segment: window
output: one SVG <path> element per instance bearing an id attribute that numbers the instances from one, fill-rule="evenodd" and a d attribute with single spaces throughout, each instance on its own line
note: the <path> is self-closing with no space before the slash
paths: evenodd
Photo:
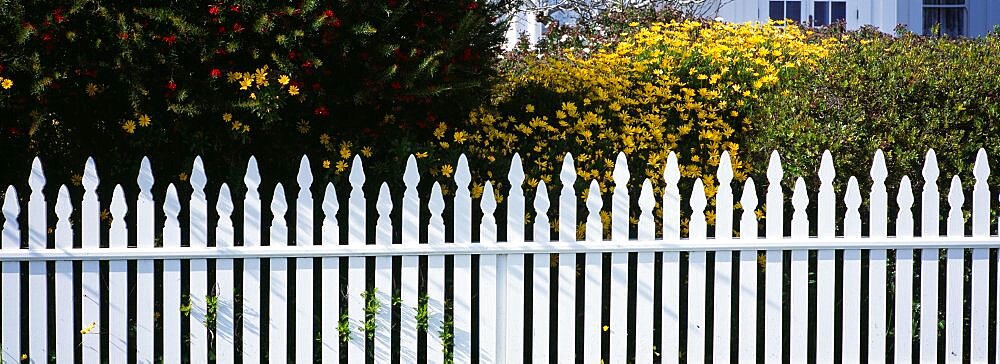
<path id="1" fill-rule="evenodd" d="M 814 4 L 814 11 L 813 26 L 826 26 L 837 22 L 846 20 L 846 2 L 842 1 L 816 1 Z"/>
<path id="2" fill-rule="evenodd" d="M 931 36 L 933 28 L 938 27 L 939 35 L 958 36 L 965 35 L 966 18 L 966 7 L 965 0 L 923 0 L 923 34 Z"/>
<path id="3" fill-rule="evenodd" d="M 780 20 L 789 19 L 796 22 L 801 22 L 801 1 L 796 0 L 794 1 L 789 0 L 789 1 L 782 0 L 780 1 L 769 1 L 769 18 L 773 20 Z"/>

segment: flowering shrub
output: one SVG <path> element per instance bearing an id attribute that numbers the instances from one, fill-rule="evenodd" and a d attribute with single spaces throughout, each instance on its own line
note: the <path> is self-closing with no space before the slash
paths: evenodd
<path id="1" fill-rule="evenodd" d="M 761 107 L 762 94 L 780 92 L 787 82 L 796 82 L 798 73 L 815 66 L 833 40 L 817 43 L 807 41 L 808 33 L 797 27 L 783 27 L 779 24 L 734 24 L 685 21 L 652 24 L 613 44 L 600 44 L 589 54 L 579 55 L 570 50 L 536 60 L 526 59 L 523 67 L 511 72 L 509 78 L 496 89 L 491 103 L 471 113 L 468 127 L 455 129 L 441 124 L 434 134 L 440 147 L 465 149 L 478 161 L 492 165 L 505 163 L 514 152 L 520 153 L 525 162 L 529 185 L 534 186 L 542 179 L 549 187 L 558 174 L 564 153 L 573 152 L 581 184 L 595 178 L 605 193 L 612 187 L 611 176 L 616 151 L 624 152 L 633 171 L 651 179 L 659 190 L 667 156 L 672 150 L 678 154 L 683 177 L 701 177 L 707 186 L 715 186 L 713 179 L 723 150 L 731 154 L 737 180 L 743 180 L 750 168 L 745 162 L 740 136 L 754 126 L 748 114 Z M 444 165 L 440 171 L 448 172 L 451 165 Z M 488 169 L 486 178 L 494 179 Z"/>

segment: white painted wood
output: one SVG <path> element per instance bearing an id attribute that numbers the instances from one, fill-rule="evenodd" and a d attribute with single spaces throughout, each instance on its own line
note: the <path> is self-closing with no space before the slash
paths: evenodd
<path id="1" fill-rule="evenodd" d="M 655 352 L 653 330 L 655 279 L 655 253 L 647 252 L 637 254 L 636 282 L 635 323 L 635 363 L 644 364 L 652 364 Z M 637 239 L 655 240 L 655 223 L 654 219 L 655 197 L 650 179 L 644 179 L 638 203 L 641 212 L 639 218 Z"/>
<path id="2" fill-rule="evenodd" d="M 294 328 L 295 332 L 294 355 L 296 362 L 305 362 L 309 363 L 314 361 L 313 346 L 315 335 L 313 324 L 314 307 L 313 302 L 315 285 L 313 281 L 314 273 L 312 257 L 295 259 L 296 267 L 295 275 Z M 295 245 L 299 247 L 307 247 L 313 245 L 315 240 L 313 232 L 313 199 L 311 189 L 313 177 L 308 157 L 304 155 L 301 159 L 296 181 L 299 189 L 296 201 L 295 214 Z"/>
<path id="3" fill-rule="evenodd" d="M 601 358 L 601 337 L 603 333 L 602 312 L 602 303 L 603 253 L 586 253 L 585 258 L 585 265 L 583 273 L 584 283 L 584 294 L 586 298 L 584 302 L 583 332 L 584 348 L 584 363 L 600 362 Z M 603 227 L 600 215 L 603 204 L 599 186 L 596 180 L 592 180 L 586 200 L 586 205 L 588 212 L 585 235 L 585 240 L 592 244 L 599 244 L 603 239 Z"/>
<path id="4" fill-rule="evenodd" d="M 379 309 L 375 314 L 374 355 L 376 362 L 391 362 L 392 318 L 392 257 L 381 256 L 375 258 L 375 298 L 379 303 Z M 393 207 L 391 194 L 387 183 L 382 182 L 376 204 L 376 210 L 378 214 L 376 229 L 376 245 L 392 246 L 393 227 L 390 215 Z"/>
<path id="5" fill-rule="evenodd" d="M 499 358 L 505 349 L 501 347 L 499 339 L 503 334 L 500 322 L 505 321 L 505 317 L 499 315 L 499 308 L 506 299 L 498 284 L 497 256 L 490 254 L 480 255 L 479 262 L 479 360 L 483 362 L 504 362 Z M 491 182 L 486 180 L 481 201 L 481 207 L 483 215 L 480 226 L 480 244 L 496 244 L 497 238 L 497 229 L 495 216 L 496 204 L 495 196 Z"/>
<path id="6" fill-rule="evenodd" d="M 506 301 L 497 308 L 502 312 L 501 316 L 506 318 L 504 324 L 504 332 L 497 336 L 505 349 L 503 357 L 497 358 L 507 361 L 521 361 L 524 357 L 525 341 L 530 339 L 525 337 L 524 319 L 526 314 L 525 295 L 525 257 L 522 253 L 502 256 L 505 261 L 506 272 L 498 272 L 498 279 L 505 281 L 505 293 Z M 510 169 L 507 176 L 510 187 L 507 197 L 507 214 L 506 222 L 507 242 L 520 243 L 525 241 L 525 197 L 523 189 L 524 175 L 521 158 L 516 152 L 512 158 Z"/>
<path id="7" fill-rule="evenodd" d="M 41 362 L 49 359 L 47 344 L 49 326 L 47 312 L 49 305 L 47 293 L 47 271 L 45 262 L 30 262 L 28 268 L 28 325 L 28 359 L 32 362 Z M 44 253 L 47 246 L 47 222 L 48 208 L 43 191 L 46 181 L 40 160 L 37 156 L 33 161 L 28 183 L 31 190 L 28 206 L 28 250 Z"/>
<path id="8" fill-rule="evenodd" d="M 261 339 L 261 287 L 261 260 L 257 258 L 245 258 L 243 264 L 242 299 L 243 303 L 242 312 L 243 317 L 242 326 L 242 351 L 244 363 L 261 363 L 260 349 Z M 261 180 L 255 157 L 251 156 L 248 162 L 247 171 L 244 178 L 244 183 L 247 189 L 244 201 L 243 230 L 243 245 L 249 248 L 259 248 L 261 244 L 262 213 L 260 196 L 258 190 Z"/>
<path id="9" fill-rule="evenodd" d="M 662 252 L 662 288 L 661 325 L 660 331 L 661 339 L 661 346 L 660 351 L 663 363 L 673 364 L 679 362 L 680 298 L 680 261 L 678 252 Z M 680 172 L 675 152 L 671 151 L 668 157 L 664 172 L 665 188 L 662 202 L 663 230 L 662 234 L 664 242 L 680 242 L 680 194 L 677 184 L 680 178 Z"/>
<path id="10" fill-rule="evenodd" d="M 842 362 L 847 363 L 861 363 L 861 357 L 861 303 L 861 251 L 857 249 L 846 249 L 843 254 L 844 258 L 843 269 L 843 328 L 843 352 Z M 856 178 L 852 175 L 849 180 L 844 200 L 847 207 L 844 225 L 844 237 L 860 238 L 861 234 L 861 219 L 858 209 L 861 203 L 861 196 Z"/>
<path id="11" fill-rule="evenodd" d="M 181 301 L 181 289 L 180 282 L 181 278 L 180 261 L 175 259 L 166 259 L 163 264 L 163 345 L 163 363 L 172 362 L 176 363 L 181 361 Z M 168 184 L 163 210 L 165 217 L 162 233 L 163 239 L 163 249 L 172 248 L 180 248 L 181 236 L 180 226 L 177 218 L 181 209 L 176 189 L 173 184 Z M 84 322 L 89 321 L 84 314 Z M 245 348 L 247 343 L 243 342 Z"/>
<path id="12" fill-rule="evenodd" d="M 557 359 L 559 363 L 575 363 L 575 329 L 577 321 L 576 316 L 576 285 L 577 263 L 575 254 L 559 254 L 558 300 L 556 312 L 557 316 L 552 318 L 557 321 L 557 330 L 554 334 L 558 339 Z M 577 177 L 572 155 L 568 153 L 564 157 L 560 174 L 560 181 L 562 185 L 559 202 L 558 234 L 560 242 L 567 242 L 576 241 L 577 201 L 574 186 Z"/>
<path id="13" fill-rule="evenodd" d="M 869 288 L 868 295 L 869 299 L 868 316 L 868 361 L 872 363 L 887 360 L 886 351 L 886 338 L 887 334 L 886 315 L 887 264 L 888 258 L 887 249 L 871 249 L 869 253 Z M 870 174 L 873 182 L 870 194 L 869 235 L 873 237 L 887 237 L 888 207 L 888 196 L 885 183 L 888 173 L 885 164 L 883 152 L 880 148 L 875 154 Z"/>
<path id="14" fill-rule="evenodd" d="M 325 257 L 321 260 L 323 292 L 321 296 L 321 315 L 322 319 L 321 336 L 321 360 L 325 362 L 339 361 L 339 352 L 341 339 L 338 327 L 341 318 L 340 299 L 340 259 L 335 257 Z M 324 215 L 321 240 L 322 245 L 335 247 L 339 246 L 340 238 L 340 229 L 336 215 L 339 210 L 339 203 L 334 185 L 327 182 L 322 205 Z"/>
<path id="15" fill-rule="evenodd" d="M 732 299 L 732 251 L 717 251 L 715 255 L 713 329 L 713 362 L 722 363 L 730 362 Z M 733 239 L 733 194 L 731 184 L 733 177 L 732 165 L 728 151 L 722 151 L 717 176 L 719 186 L 716 195 L 716 218 L 715 235 L 716 239 L 725 240 Z"/>
<path id="16" fill-rule="evenodd" d="M 938 279 L 938 266 L 939 250 L 935 249 L 923 249 L 921 255 L 920 332 L 920 362 L 935 362 L 937 358 Z M 937 181 L 939 175 L 935 151 L 931 148 L 927 153 L 923 171 L 924 185 L 921 204 L 921 223 L 922 237 L 934 237 L 939 236 L 939 195 Z"/>
<path id="17" fill-rule="evenodd" d="M 416 317 L 420 299 L 418 292 L 419 257 L 414 255 L 407 255 L 402 257 L 401 268 L 400 296 L 401 301 L 400 316 L 400 362 L 416 362 L 418 350 L 417 335 L 417 322 Z M 420 203 L 417 188 L 420 178 L 415 157 L 411 154 L 408 159 L 403 177 L 403 181 L 406 187 L 402 201 L 402 229 L 401 244 L 406 245 L 419 245 L 419 225 Z"/>
<path id="18" fill-rule="evenodd" d="M 964 248 L 950 248 L 946 250 L 947 256 L 946 270 L 945 339 L 945 348 L 946 352 L 945 359 L 946 363 L 961 363 L 963 356 L 963 312 L 964 290 Z M 956 174 L 952 179 L 948 197 L 949 207 L 948 226 L 947 233 L 948 237 L 959 237 L 964 236 L 964 220 L 962 214 L 962 209 L 965 198 L 960 179 Z"/>
<path id="19" fill-rule="evenodd" d="M 109 306 L 108 311 L 109 321 L 108 326 L 109 363 L 125 363 L 128 353 L 128 311 L 127 307 L 128 299 L 127 263 L 123 260 L 110 260 L 109 265 L 108 290 L 108 298 Z M 112 219 L 109 234 L 109 247 L 124 248 L 128 246 L 128 235 L 125 217 L 127 210 L 124 193 L 121 185 L 116 185 L 114 190 L 110 208 Z"/>
<path id="20" fill-rule="evenodd" d="M 689 253 L 688 288 L 687 357 L 689 363 L 701 363 L 705 361 L 706 333 L 705 293 L 706 289 L 706 253 L 702 251 L 693 251 Z M 707 204 L 703 180 L 696 178 L 691 192 L 690 205 L 692 212 L 689 228 L 689 235 L 691 239 L 698 239 L 706 237 L 706 224 L 704 212 Z"/>
<path id="21" fill-rule="evenodd" d="M 427 258 L 428 264 L 427 293 L 428 297 L 427 310 L 427 364 L 437 364 L 444 363 L 446 358 L 444 344 L 442 339 L 445 302 L 445 275 L 444 256 L 438 255 L 432 255 Z M 445 206 L 439 182 L 435 182 L 431 190 L 431 195 L 428 204 L 430 215 L 428 230 L 428 245 L 440 246 L 445 245 L 445 232 L 444 221 L 441 215 Z"/>
<path id="22" fill-rule="evenodd" d="M 455 362 L 462 363 L 471 361 L 473 347 L 471 346 L 472 328 L 471 323 L 475 319 L 472 315 L 472 287 L 471 280 L 472 274 L 471 255 L 455 255 L 454 260 L 453 312 L 454 326 L 454 348 L 453 353 Z M 472 241 L 471 229 L 472 225 L 472 203 L 469 188 L 471 180 L 467 159 L 463 153 L 458 160 L 455 175 L 456 188 L 454 200 L 453 220 L 454 244 L 461 245 L 469 245 Z"/>
<path id="23" fill-rule="evenodd" d="M 366 262 L 364 257 L 350 257 L 348 261 L 348 281 L 347 285 L 348 299 L 348 309 L 347 313 L 350 333 L 348 341 L 348 361 L 362 361 L 365 357 L 365 301 L 362 293 L 366 291 Z M 349 179 L 351 186 L 348 208 L 348 245 L 361 246 L 366 244 L 366 222 L 367 210 L 366 197 L 363 190 L 365 179 L 362 162 L 360 155 L 355 155 L 352 164 Z"/>
<path id="24" fill-rule="evenodd" d="M 154 261 L 150 259 L 137 260 L 137 278 L 135 292 L 137 302 L 136 309 L 136 357 L 138 363 L 152 363 L 154 359 L 154 304 L 138 304 L 138 302 L 154 302 Z M 151 191 L 154 180 L 148 158 L 143 157 L 140 166 L 137 182 L 140 190 L 136 200 L 136 248 L 153 248 L 155 236 L 155 205 L 153 196 Z M 223 356 L 219 361 L 225 360 Z"/>
<path id="25" fill-rule="evenodd" d="M 782 335 L 782 297 L 783 257 L 781 251 L 772 249 L 766 252 L 765 276 L 765 302 L 764 315 L 765 335 L 776 338 Z M 766 239 L 771 240 L 780 240 L 784 234 L 783 194 L 781 184 L 783 172 L 778 151 L 772 151 L 767 172 L 768 186 L 766 198 Z M 782 360 L 782 344 L 780 340 L 765 340 L 764 362 L 774 363 Z"/>
<path id="26" fill-rule="evenodd" d="M 189 314 L 190 332 L 190 354 L 192 360 L 208 360 L 209 337 L 205 321 L 207 310 L 206 298 L 208 294 L 207 279 L 207 259 L 192 259 L 190 263 L 189 298 L 190 310 Z M 207 199 L 204 190 L 207 180 L 202 160 L 199 155 L 195 159 L 189 180 L 192 187 L 192 192 L 189 211 L 189 241 L 191 249 L 207 248 L 208 208 Z"/>
<path id="27" fill-rule="evenodd" d="M 217 296 L 216 321 L 214 336 L 216 341 L 215 355 L 217 363 L 229 363 L 235 360 L 235 341 L 234 283 L 233 259 L 217 259 L 216 264 L 216 284 L 212 291 Z M 234 247 L 234 228 L 231 216 L 234 208 L 230 190 L 227 184 L 223 183 L 220 188 L 216 209 L 219 218 L 216 228 L 215 239 L 217 247 Z"/>
<path id="28" fill-rule="evenodd" d="M 816 311 L 817 363 L 834 363 L 834 312 L 836 303 L 834 298 L 835 286 L 835 251 L 831 249 L 826 249 L 817 251 L 817 268 Z M 836 176 L 835 170 L 831 154 L 828 150 L 823 153 L 819 173 L 821 184 L 817 197 L 817 216 L 818 236 L 828 238 L 835 236 L 835 220 L 836 198 L 833 188 L 833 181 Z M 791 337 L 799 337 L 794 332 Z M 802 345 L 792 345 L 793 348 Z"/>
<path id="29" fill-rule="evenodd" d="M 981 248 L 972 250 L 971 303 L 970 360 L 974 363 L 982 363 L 987 362 L 989 337 L 988 333 L 989 319 L 989 249 Z M 975 178 L 972 206 L 972 235 L 976 237 L 986 237 L 990 235 L 990 192 L 987 180 L 990 174 L 990 169 L 986 152 L 981 148 L 978 152 L 973 171 Z"/>
<path id="30" fill-rule="evenodd" d="M 284 363 L 288 361 L 288 294 L 289 290 L 288 283 L 288 258 L 271 258 L 269 264 L 269 305 L 268 358 L 271 363 Z M 288 231 L 285 218 L 287 210 L 287 202 L 282 184 L 278 183 L 275 188 L 271 204 L 272 220 L 269 230 L 271 246 L 283 246 L 288 244 Z"/>
<path id="31" fill-rule="evenodd" d="M 739 274 L 739 318 L 738 362 L 756 362 L 757 322 L 757 278 L 758 270 L 757 251 L 753 250 L 740 251 Z M 754 240 L 758 238 L 758 223 L 755 211 L 758 207 L 757 190 L 753 179 L 748 177 L 745 182 L 740 202 L 743 208 L 740 229 L 740 239 L 747 240 Z"/>
<path id="32" fill-rule="evenodd" d="M 4 362 L 19 363 L 21 355 L 21 313 L 20 262 L 3 262 L 0 266 L 0 286 L 3 290 L 3 299 L 0 308 L 0 357 Z M 16 191 L 13 185 L 8 185 L 4 197 L 4 202 L 2 208 L 4 219 L 2 242 L 0 242 L 0 252 L 20 249 L 21 235 L 21 230 L 17 219 L 20 213 L 20 208 Z"/>
<path id="33" fill-rule="evenodd" d="M 895 320 L 895 328 L 894 363 L 904 363 L 912 360 L 913 320 L 913 249 L 898 249 L 896 253 L 896 273 Z M 895 237 L 900 238 L 908 238 L 913 236 L 913 216 L 911 210 L 914 199 L 912 192 L 911 182 L 908 176 L 903 176 L 900 182 L 900 187 L 897 197 L 897 204 L 899 208 L 897 215 Z"/>
<path id="34" fill-rule="evenodd" d="M 808 251 L 799 249 L 791 251 L 791 268 L 790 307 L 790 337 L 795 338 L 802 338 L 807 337 L 808 319 Z M 792 201 L 794 212 L 791 227 L 791 237 L 796 238 L 804 238 L 808 237 L 809 222 L 806 210 L 809 202 L 804 179 L 800 176 L 796 181 L 793 192 Z M 805 362 L 807 358 L 806 345 L 790 345 L 790 361 L 797 363 Z M 818 311 L 817 316 L 821 315 Z"/>
<path id="35" fill-rule="evenodd" d="M 532 287 L 532 329 L 531 333 L 532 361 L 538 363 L 548 363 L 550 359 L 550 349 L 549 345 L 551 300 L 550 296 L 552 280 L 557 278 L 551 276 L 550 269 L 552 254 L 533 254 Z M 549 224 L 548 213 L 550 205 L 547 188 L 544 181 L 539 181 L 536 188 L 533 206 L 535 211 L 534 215 L 533 240 L 537 243 L 548 243 L 551 239 L 551 228 Z"/>
<path id="36" fill-rule="evenodd" d="M 98 262 L 82 262 L 82 288 L 81 323 L 83 328 L 93 327 L 93 329 L 82 335 L 81 352 L 82 361 L 88 363 L 101 361 L 100 340 L 100 332 L 105 326 L 100 317 L 100 287 L 101 279 Z M 100 205 L 96 191 L 100 181 L 98 177 L 95 164 L 93 158 L 88 158 L 85 165 L 82 181 L 84 192 L 81 209 L 81 248 L 96 249 L 100 247 Z"/>
<path id="37" fill-rule="evenodd" d="M 56 316 L 54 333 L 55 333 L 55 357 L 62 362 L 76 362 L 74 324 L 76 320 L 74 306 L 78 299 L 74 297 L 73 286 L 74 275 L 72 262 L 64 260 L 55 262 L 55 296 L 56 312 L 61 313 Z M 73 249 L 73 229 L 70 219 L 73 209 L 72 203 L 68 190 L 65 185 L 61 185 L 58 194 L 55 210 L 57 217 L 55 236 L 55 249 L 60 250 Z M 153 289 L 151 283 L 147 289 Z M 152 342 L 152 335 L 148 340 Z"/>
<path id="38" fill-rule="evenodd" d="M 628 253 L 611 253 L 610 297 L 616 298 L 607 303 L 610 307 L 610 320 L 609 324 L 610 338 L 610 362 L 627 362 L 627 344 L 628 336 L 627 325 L 628 319 L 627 315 L 629 306 L 633 304 L 628 299 Z M 628 186 L 630 175 L 625 154 L 619 151 L 613 170 L 614 188 L 612 196 L 611 217 L 611 240 L 629 240 L 630 197 Z M 595 297 L 592 293 L 588 292 L 588 296 Z"/>

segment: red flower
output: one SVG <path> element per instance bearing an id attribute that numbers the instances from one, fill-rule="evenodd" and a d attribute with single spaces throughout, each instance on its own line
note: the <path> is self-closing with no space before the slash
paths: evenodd
<path id="1" fill-rule="evenodd" d="M 313 64 L 312 63 L 310 60 L 306 60 L 305 62 L 301 64 L 301 67 L 305 68 L 309 68 L 312 67 Z"/>
<path id="2" fill-rule="evenodd" d="M 213 68 L 210 72 L 210 76 L 213 78 L 217 78 L 221 76 L 221 71 L 217 68 Z"/>
<path id="3" fill-rule="evenodd" d="M 319 106 L 314 110 L 314 114 L 320 116 L 328 116 L 329 114 L 328 110 L 327 110 L 326 106 Z"/>
<path id="4" fill-rule="evenodd" d="M 219 26 L 217 30 L 218 33 L 221 34 L 225 33 L 226 29 L 225 26 Z"/>
<path id="5" fill-rule="evenodd" d="M 162 39 L 166 44 L 171 46 L 175 44 L 177 38 L 176 35 L 172 34 L 171 35 L 163 37 L 162 38 Z"/>
<path id="6" fill-rule="evenodd" d="M 130 39 L 129 38 L 129 34 L 126 32 L 119 32 L 118 35 L 119 39 L 124 40 Z"/>
<path id="7" fill-rule="evenodd" d="M 53 15 L 53 19 L 58 23 L 59 23 L 63 22 L 65 18 L 63 14 L 64 9 L 60 7 L 55 9 L 54 8 L 52 15 Z"/>
<path id="8" fill-rule="evenodd" d="M 472 49 L 470 48 L 466 48 L 463 52 L 461 59 L 464 61 L 470 61 L 473 57 Z"/>
<path id="9" fill-rule="evenodd" d="M 176 90 L 177 86 L 177 85 L 173 80 L 169 80 L 166 86 L 166 88 L 172 91 Z"/>
<path id="10" fill-rule="evenodd" d="M 230 7 L 230 11 L 239 13 L 240 9 L 239 5 L 233 5 L 231 6 Z"/>
<path id="11" fill-rule="evenodd" d="M 474 10 L 478 8 L 478 3 L 474 1 L 472 1 L 467 5 L 467 9 L 470 10 Z"/>
<path id="12" fill-rule="evenodd" d="M 242 32 L 244 29 L 244 27 L 238 23 L 234 23 L 232 27 L 233 31 L 233 32 L 238 33 Z"/>
<path id="13" fill-rule="evenodd" d="M 51 33 L 44 33 L 42 36 L 42 40 L 46 42 L 51 41 L 53 37 Z"/>
<path id="14" fill-rule="evenodd" d="M 339 19 L 335 19 L 331 22 L 331 26 L 335 27 L 336 28 L 340 28 L 342 24 L 341 20 Z"/>
<path id="15" fill-rule="evenodd" d="M 220 8 L 216 5 L 210 5 L 208 9 L 208 12 L 212 15 L 218 15 L 220 12 Z"/>
<path id="16" fill-rule="evenodd" d="M 323 15 L 328 18 L 329 18 L 334 16 L 334 12 L 332 10 L 328 9 L 324 11 Z"/>
<path id="17" fill-rule="evenodd" d="M 402 89 L 401 88 L 401 84 L 397 81 L 395 81 L 391 83 L 391 87 L 396 90 Z"/>

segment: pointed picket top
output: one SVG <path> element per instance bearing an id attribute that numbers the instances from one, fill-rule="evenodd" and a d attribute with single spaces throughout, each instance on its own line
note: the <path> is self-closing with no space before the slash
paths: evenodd
<path id="1" fill-rule="evenodd" d="M 651 182 L 648 178 L 644 180 L 642 185 L 639 199 L 638 204 L 641 210 L 642 214 L 652 214 L 655 207 L 655 199 L 654 194 Z"/>
<path id="2" fill-rule="evenodd" d="M 121 185 L 119 184 L 115 186 L 113 191 L 112 200 L 110 206 L 110 212 L 112 216 L 113 221 L 119 220 L 124 218 L 128 210 L 128 207 L 124 196 L 124 192 Z"/>
<path id="3" fill-rule="evenodd" d="M 150 191 L 153 187 L 153 183 L 155 180 L 153 177 L 153 170 L 149 165 L 149 157 L 142 156 L 142 162 L 139 162 L 139 177 L 137 177 L 135 181 L 138 186 L 139 184 L 139 194 L 148 199 L 152 199 L 152 195 Z"/>
<path id="4" fill-rule="evenodd" d="M 952 179 L 948 196 L 948 201 L 951 209 L 961 209 L 965 199 L 964 193 L 962 189 L 961 182 L 959 176 L 955 175 Z"/>
<path id="5" fill-rule="evenodd" d="M 455 180 L 458 190 L 467 189 L 471 182 L 471 174 L 469 168 L 467 158 L 464 153 L 460 155 L 457 163 L 455 173 Z"/>
<path id="6" fill-rule="evenodd" d="M 82 184 L 86 191 L 95 191 L 99 184 L 99 178 L 96 169 L 95 163 L 92 157 L 88 157 L 85 166 L 84 172 L 82 178 Z"/>
<path id="7" fill-rule="evenodd" d="M 58 191 L 58 195 L 55 207 L 55 210 L 59 224 L 60 223 L 64 222 L 69 224 L 69 220 L 73 210 L 71 199 L 66 185 L 61 185 Z"/>
<path id="8" fill-rule="evenodd" d="M 914 198 L 912 190 L 912 184 L 908 176 L 904 176 L 901 178 L 899 190 L 897 197 L 897 204 L 901 210 L 908 210 L 912 207 L 914 202 Z"/>
<path id="9" fill-rule="evenodd" d="M 275 220 L 281 219 L 283 220 L 288 208 L 287 200 L 286 199 L 284 189 L 280 181 L 275 187 L 275 188 L 271 204 L 271 209 Z"/>
<path id="10" fill-rule="evenodd" d="M 444 243 L 445 234 L 444 229 L 444 223 L 442 215 L 445 205 L 441 186 L 439 182 L 435 182 L 431 190 L 431 195 L 428 204 L 428 209 L 430 213 L 428 232 L 428 244 L 439 244 Z"/>
<path id="11" fill-rule="evenodd" d="M 248 189 L 254 191 L 259 187 L 261 181 L 261 177 L 259 171 L 257 162 L 255 156 L 251 156 L 248 162 L 247 169 L 244 179 L 244 182 Z"/>
<path id="12" fill-rule="evenodd" d="M 522 164 L 522 160 L 519 154 L 515 153 L 512 158 L 511 161 L 510 169 L 508 173 L 508 180 L 510 183 L 511 187 L 520 190 L 525 177 Z"/>
<path id="13" fill-rule="evenodd" d="M 783 176 L 783 169 L 779 153 L 775 149 L 770 156 L 767 172 L 766 173 L 769 184 L 779 184 Z"/>
<path id="14" fill-rule="evenodd" d="M 818 172 L 820 180 L 824 184 L 831 183 L 836 176 L 836 173 L 834 165 L 831 154 L 829 150 L 825 150 L 822 155 L 820 168 Z"/>
<path id="15" fill-rule="evenodd" d="M 497 203 L 495 194 L 494 189 L 490 181 L 486 181 L 485 183 L 481 200 L 481 208 L 485 219 L 486 218 L 495 219 L 494 213 L 495 213 L 497 207 Z"/>
<path id="16" fill-rule="evenodd" d="M 596 180 L 592 180 L 590 185 L 586 202 L 586 205 L 591 215 L 598 214 L 603 206 L 603 201 L 600 194 L 600 188 L 598 183 Z"/>
<path id="17" fill-rule="evenodd" d="M 328 219 L 335 219 L 336 215 L 339 210 L 339 202 L 337 198 L 335 187 L 332 183 L 328 182 L 325 192 L 323 202 L 321 207 L 325 217 Z"/>
<path id="18" fill-rule="evenodd" d="M 217 212 L 220 218 L 220 220 L 224 218 L 228 221 L 231 219 L 231 215 L 234 209 L 234 205 L 232 201 L 230 190 L 227 183 L 223 183 L 220 188 L 219 194 L 216 207 Z"/>
<path id="19" fill-rule="evenodd" d="M 574 165 L 573 157 L 571 153 L 566 153 L 563 160 L 561 169 L 560 174 L 560 181 L 562 182 L 564 190 L 567 186 L 572 187 L 576 180 L 577 174 Z"/>
<path id="20" fill-rule="evenodd" d="M 936 157 L 936 153 L 933 149 L 929 149 L 925 157 L 925 163 L 922 172 L 925 181 L 936 181 L 939 175 L 939 171 Z"/>
<path id="21" fill-rule="evenodd" d="M 664 179 L 668 187 L 676 185 L 680 178 L 680 171 L 677 157 L 675 152 L 671 151 L 668 156 L 667 161 L 664 172 Z"/>
<path id="22" fill-rule="evenodd" d="M 533 207 L 535 208 L 536 216 L 546 215 L 550 207 L 550 202 L 547 189 L 544 181 L 539 180 L 536 190 L 535 197 L 533 203 Z"/>
<path id="23" fill-rule="evenodd" d="M 862 200 L 857 180 L 854 176 L 851 176 L 849 180 L 845 196 L 845 204 L 849 210 L 856 210 L 860 207 Z"/>
<path id="24" fill-rule="evenodd" d="M 205 172 L 204 165 L 201 156 L 196 156 L 193 166 L 192 171 L 190 178 L 190 182 L 192 186 L 194 194 L 204 194 L 204 188 L 207 182 L 207 178 Z"/>
<path id="25" fill-rule="evenodd" d="M 180 212 L 180 205 L 176 188 L 172 182 L 168 185 L 164 203 L 163 208 L 164 213 L 168 221 L 172 221 L 176 224 L 178 216 Z"/>
<path id="26" fill-rule="evenodd" d="M 701 178 L 695 178 L 694 184 L 692 190 L 690 201 L 690 205 L 693 214 L 703 214 L 705 209 L 707 205 L 707 199 L 705 193 L 705 189 L 704 184 Z"/>
<path id="27" fill-rule="evenodd" d="M 356 188 L 360 188 L 364 183 L 366 179 L 363 169 L 362 159 L 361 159 L 360 155 L 355 155 L 355 156 L 352 162 L 351 169 L 349 176 L 349 180 L 350 184 Z"/>
<path id="28" fill-rule="evenodd" d="M 309 160 L 307 156 L 303 155 L 301 159 L 299 169 L 297 175 L 297 182 L 300 189 L 300 195 L 302 191 L 307 191 L 313 182 L 313 175 L 311 169 Z"/>
<path id="29" fill-rule="evenodd" d="M 20 207 L 18 201 L 16 189 L 13 185 L 8 185 L 4 198 L 2 209 L 5 221 L 5 227 L 10 226 L 14 229 L 18 229 L 18 223 L 17 218 L 20 212 Z"/>
<path id="30" fill-rule="evenodd" d="M 987 154 L 984 148 L 979 148 L 973 170 L 973 174 L 977 180 L 985 180 L 989 176 L 991 171 L 988 162 Z"/>
<path id="31" fill-rule="evenodd" d="M 616 190 L 618 187 L 625 188 L 630 178 L 630 173 L 628 168 L 626 155 L 622 152 L 619 152 L 616 158 L 612 175 L 615 184 Z"/>
<path id="32" fill-rule="evenodd" d="M 431 214 L 432 218 L 436 217 L 440 220 L 444 209 L 445 205 L 443 197 L 442 189 L 439 182 L 435 182 L 433 186 L 432 186 L 430 199 L 428 203 L 428 209 Z"/>
<path id="33" fill-rule="evenodd" d="M 405 186 L 409 189 L 415 189 L 418 184 L 420 180 L 420 177 L 415 156 L 412 154 L 408 157 L 403 177 L 403 181 Z"/>
<path id="34" fill-rule="evenodd" d="M 808 203 L 808 198 L 804 178 L 800 177 L 796 181 L 794 188 L 792 199 L 792 203 L 796 213 L 801 211 L 804 212 L 807 207 Z"/>
<path id="35" fill-rule="evenodd" d="M 729 152 L 727 150 L 722 152 L 720 159 L 719 166 L 717 172 L 717 178 L 720 185 L 724 185 L 728 186 L 731 182 L 734 176 L 733 168 Z"/>
<path id="36" fill-rule="evenodd" d="M 382 222 L 383 218 L 385 219 L 389 219 L 393 207 L 391 193 L 387 182 L 383 182 L 380 187 L 379 194 L 377 198 L 376 205 L 376 209 L 379 216 L 379 222 Z"/>
<path id="37" fill-rule="evenodd" d="M 882 149 L 879 149 L 875 152 L 873 160 L 873 164 L 870 170 L 870 178 L 877 183 L 883 183 L 888 176 L 888 172 L 884 156 Z"/>
<path id="38" fill-rule="evenodd" d="M 755 183 L 751 177 L 749 177 L 745 180 L 743 191 L 740 202 L 742 206 L 745 214 L 748 211 L 754 214 L 754 211 L 757 207 L 759 201 L 758 200 Z"/>
<path id="39" fill-rule="evenodd" d="M 31 190 L 32 195 L 41 195 L 46 181 L 40 158 L 36 156 L 33 161 L 31 170 L 28 181 L 29 186 Z M 44 196 L 41 197 L 44 199 Z"/>

